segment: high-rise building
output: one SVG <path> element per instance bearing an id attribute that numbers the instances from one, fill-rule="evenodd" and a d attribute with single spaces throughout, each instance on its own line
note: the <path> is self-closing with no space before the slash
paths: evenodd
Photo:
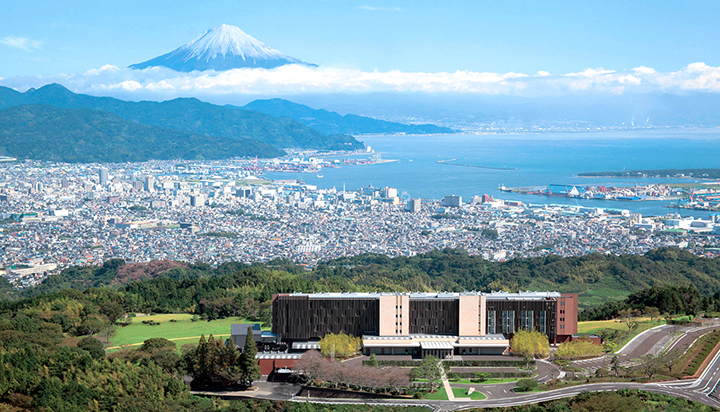
<path id="1" fill-rule="evenodd" d="M 462 197 L 457 195 L 448 195 L 450 196 L 445 196 L 442 200 L 442 206 L 447 207 L 461 207 L 462 205 Z"/>
<path id="2" fill-rule="evenodd" d="M 406 208 L 409 212 L 414 213 L 420 212 L 421 210 L 421 199 L 409 199 L 407 203 Z"/>
<path id="3" fill-rule="evenodd" d="M 153 192 L 154 190 L 154 185 L 155 181 L 153 176 L 148 176 L 145 178 L 144 185 L 144 190 L 147 192 Z"/>
<path id="4" fill-rule="evenodd" d="M 63 189 L 67 189 L 69 186 L 69 182 L 67 178 L 63 178 L 62 180 L 61 178 L 61 188 Z"/>
<path id="5" fill-rule="evenodd" d="M 388 198 L 392 198 L 397 197 L 397 188 L 386 187 L 385 188 L 381 190 L 381 197 Z"/>
<path id="6" fill-rule="evenodd" d="M 107 185 L 109 178 L 108 170 L 105 168 L 101 168 L 99 171 L 99 182 L 101 186 L 103 186 Z"/>
<path id="7" fill-rule="evenodd" d="M 204 195 L 198 194 L 190 196 L 190 205 L 193 207 L 197 207 L 205 205 L 206 201 L 206 197 Z"/>

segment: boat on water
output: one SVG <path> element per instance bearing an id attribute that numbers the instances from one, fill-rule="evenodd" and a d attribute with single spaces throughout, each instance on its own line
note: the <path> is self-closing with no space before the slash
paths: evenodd
<path id="1" fill-rule="evenodd" d="M 316 177 L 318 178 L 322 178 L 325 176 L 323 175 L 317 174 Z"/>

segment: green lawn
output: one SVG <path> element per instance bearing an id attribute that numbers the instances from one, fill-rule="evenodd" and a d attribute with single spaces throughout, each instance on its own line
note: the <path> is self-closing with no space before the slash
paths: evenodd
<path id="1" fill-rule="evenodd" d="M 596 321 L 578 322 L 578 333 L 584 334 L 585 333 L 594 333 L 603 328 L 621 330 L 627 330 L 627 325 L 624 323 L 617 320 L 608 320 L 604 321 Z M 656 326 L 665 322 L 664 320 L 657 321 L 650 326 L 650 318 L 644 317 L 639 319 L 638 330 L 643 331 L 651 327 Z"/>
<path id="2" fill-rule="evenodd" d="M 619 330 L 627 332 L 627 325 L 622 322 L 615 322 L 613 319 L 608 321 L 601 321 L 579 322 L 578 325 L 578 333 L 596 333 L 600 330 L 606 328 Z M 647 318 L 640 318 L 637 328 L 618 341 L 615 350 L 618 350 L 635 337 L 646 330 L 659 325 L 665 324 L 665 321 L 661 319 L 652 322 Z"/>
<path id="3" fill-rule="evenodd" d="M 529 290 L 556 290 L 562 293 L 579 293 L 579 311 L 598 306 L 606 302 L 624 298 L 633 292 L 621 284 L 610 279 L 603 279 L 599 282 L 592 285 L 583 285 L 579 287 L 575 284 L 558 284 L 547 281 L 543 279 L 534 279 L 527 288 Z"/>
<path id="4" fill-rule="evenodd" d="M 437 390 L 437 392 L 433 393 L 426 393 L 423 398 L 423 399 L 430 400 L 448 400 L 447 392 L 442 384 Z"/>
<path id="5" fill-rule="evenodd" d="M 178 348 L 187 343 L 197 343 L 203 333 L 207 338 L 211 333 L 216 338 L 229 339 L 231 324 L 244 323 L 253 323 L 236 317 L 217 320 L 191 322 L 193 315 L 187 314 L 163 314 L 158 315 L 135 317 L 129 326 L 118 326 L 114 335 L 111 339 L 110 350 L 117 350 L 123 345 L 138 346 L 148 339 L 153 338 L 165 338 L 176 342 Z M 158 325 L 148 325 L 141 322 L 151 320 L 160 324 Z M 177 322 L 170 322 L 171 318 Z"/>
<path id="6" fill-rule="evenodd" d="M 467 398 L 469 397 L 471 400 L 482 400 L 486 399 L 486 396 L 481 393 L 476 391 L 471 394 L 468 396 L 468 392 L 468 388 L 452 388 L 453 393 L 456 398 Z"/>

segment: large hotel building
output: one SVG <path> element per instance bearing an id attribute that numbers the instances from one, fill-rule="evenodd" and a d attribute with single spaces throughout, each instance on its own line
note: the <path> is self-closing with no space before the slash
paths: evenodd
<path id="1" fill-rule="evenodd" d="M 520 329 L 535 330 L 547 334 L 550 342 L 556 344 L 570 340 L 577 331 L 577 294 L 561 294 L 557 292 L 524 292 L 518 293 L 496 292 L 488 293 L 464 292 L 460 293 L 346 293 L 280 294 L 273 297 L 273 311 L 272 331 L 283 341 L 291 345 L 320 340 L 325 334 L 344 332 L 351 335 L 363 337 L 363 350 L 365 354 L 402 354 L 420 357 L 432 355 L 447 359 L 457 355 L 501 354 L 506 352 L 513 334 Z"/>

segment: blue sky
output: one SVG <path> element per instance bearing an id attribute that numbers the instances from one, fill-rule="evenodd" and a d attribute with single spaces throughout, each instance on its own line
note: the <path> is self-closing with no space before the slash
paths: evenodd
<path id="1" fill-rule="evenodd" d="M 18 88 L 111 65 L 119 69 L 163 54 L 189 41 L 203 31 L 223 23 L 236 25 L 249 34 L 288 55 L 320 65 L 322 69 L 357 70 L 363 73 L 454 73 L 458 71 L 506 75 L 511 74 L 564 76 L 574 73 L 606 74 L 608 70 L 617 73 L 614 85 L 628 85 L 619 78 L 637 68 L 650 68 L 660 74 L 688 71 L 689 64 L 703 62 L 702 72 L 706 74 L 720 66 L 720 24 L 720 2 L 716 1 L 415 1 L 249 0 L 190 1 L 146 0 L 112 1 L 26 0 L 3 5 L 0 10 L 0 76 L 2 83 Z M 144 80 L 115 72 L 112 82 L 131 80 L 145 86 Z M 75 79 L 76 90 L 92 81 Z M 493 93 L 514 93 L 505 89 L 491 89 Z M 666 85 L 668 80 L 656 78 L 655 83 Z M 458 79 L 434 79 L 434 84 Z M 522 90 L 534 90 L 534 86 L 523 85 Z M 545 79 L 542 87 L 553 88 Z M 384 77 L 382 84 L 395 81 Z"/>

